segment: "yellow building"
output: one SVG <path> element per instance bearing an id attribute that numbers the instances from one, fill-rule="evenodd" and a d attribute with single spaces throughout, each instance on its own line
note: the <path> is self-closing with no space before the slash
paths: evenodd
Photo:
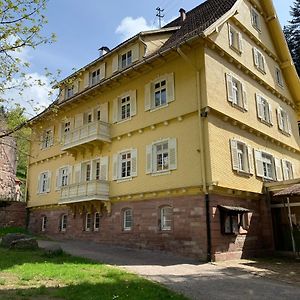
<path id="1" fill-rule="evenodd" d="M 28 206 L 30 210 L 29 229 L 57 237 L 84 239 L 129 246 L 170 251 L 203 259 L 224 259 L 249 255 L 261 250 L 271 250 L 273 246 L 270 212 L 263 190 L 264 182 L 280 181 L 300 177 L 300 154 L 297 115 L 300 99 L 300 84 L 271 0 L 259 1 L 237 0 L 208 0 L 187 13 L 181 8 L 180 17 L 160 29 L 140 33 L 111 50 L 102 46 L 100 57 L 61 82 L 59 99 L 47 110 L 32 120 L 33 131 L 28 176 Z"/>

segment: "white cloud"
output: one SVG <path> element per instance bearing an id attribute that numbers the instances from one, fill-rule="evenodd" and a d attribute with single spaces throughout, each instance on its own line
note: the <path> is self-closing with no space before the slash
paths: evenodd
<path id="1" fill-rule="evenodd" d="M 139 17 L 135 19 L 131 17 L 125 17 L 117 28 L 116 33 L 121 35 L 122 40 L 125 40 L 129 38 L 142 31 L 152 30 L 156 28 L 153 26 L 149 25 L 145 19 L 146 18 L 140 17 Z"/>
<path id="2" fill-rule="evenodd" d="M 19 104 L 26 109 L 26 114 L 28 117 L 32 117 L 46 108 L 54 100 L 55 96 L 50 97 L 49 93 L 52 89 L 50 84 L 50 80 L 46 76 L 35 73 L 30 73 L 25 76 L 25 79 L 29 86 L 23 90 L 21 96 L 18 89 L 12 89 L 6 91 L 4 97 L 8 102 L 8 106 L 12 107 L 16 104 Z M 22 79 L 15 79 L 9 84 L 16 85 L 20 84 Z"/>

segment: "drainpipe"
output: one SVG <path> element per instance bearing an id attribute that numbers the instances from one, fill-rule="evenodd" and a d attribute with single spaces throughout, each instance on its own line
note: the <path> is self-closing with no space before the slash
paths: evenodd
<path id="1" fill-rule="evenodd" d="M 197 95 L 198 117 L 199 134 L 200 154 L 201 169 L 202 183 L 202 188 L 205 195 L 206 220 L 207 236 L 207 261 L 210 262 L 211 260 L 211 237 L 210 214 L 210 200 L 209 193 L 207 187 L 207 180 L 206 176 L 207 172 L 205 156 L 204 130 L 203 121 L 203 117 L 201 111 L 202 107 L 201 86 L 201 68 L 199 69 L 182 50 L 178 46 L 177 51 L 182 58 L 195 70 L 196 74 L 196 89 Z"/>

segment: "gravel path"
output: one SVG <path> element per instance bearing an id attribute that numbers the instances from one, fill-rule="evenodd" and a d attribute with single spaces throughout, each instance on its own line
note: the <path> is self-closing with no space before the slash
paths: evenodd
<path id="1" fill-rule="evenodd" d="M 218 265 L 208 263 L 202 264 L 194 260 L 178 257 L 168 254 L 155 251 L 139 250 L 103 245 L 95 243 L 83 241 L 65 241 L 61 242 L 45 241 L 39 241 L 39 245 L 43 248 L 59 244 L 64 251 L 73 255 L 85 257 L 97 261 L 112 265 L 116 265 L 149 279 L 160 283 L 177 292 L 182 293 L 191 299 L 207 299 L 212 300 L 227 299 L 259 300 L 263 299 L 282 300 L 284 299 L 295 300 L 300 300 L 300 288 L 296 286 L 278 281 L 254 275 L 244 270 L 234 267 Z"/>

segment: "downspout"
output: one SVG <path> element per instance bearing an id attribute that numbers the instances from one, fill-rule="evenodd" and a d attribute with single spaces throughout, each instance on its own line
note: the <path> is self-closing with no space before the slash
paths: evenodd
<path id="1" fill-rule="evenodd" d="M 204 137 L 204 133 L 203 118 L 201 114 L 202 105 L 201 88 L 201 68 L 199 69 L 186 55 L 178 46 L 177 51 L 182 58 L 195 70 L 196 74 L 196 89 L 197 95 L 198 117 L 199 134 L 200 154 L 201 169 L 202 183 L 202 189 L 205 196 L 206 217 L 207 239 L 207 261 L 210 262 L 211 260 L 211 237 L 210 214 L 210 199 L 207 187 L 207 180 L 206 176 L 207 172 L 205 156 Z"/>

